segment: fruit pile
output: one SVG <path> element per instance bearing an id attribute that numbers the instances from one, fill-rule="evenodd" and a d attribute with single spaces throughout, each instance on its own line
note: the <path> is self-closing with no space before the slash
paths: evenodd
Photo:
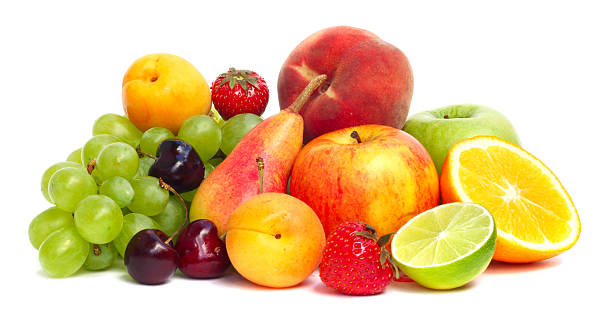
<path id="1" fill-rule="evenodd" d="M 41 267 L 52 277 L 67 277 L 80 269 L 105 270 L 121 257 L 129 275 L 142 284 L 165 283 L 178 269 L 188 277 L 204 279 L 222 277 L 231 265 L 242 276 L 255 284 L 275 288 L 299 285 L 318 268 L 322 283 L 347 295 L 369 295 L 381 293 L 393 281 L 401 280 L 400 271 L 425 288 L 450 289 L 465 285 L 482 273 L 493 259 L 506 262 L 531 262 L 551 258 L 574 246 L 579 236 L 580 222 L 575 207 L 558 179 L 542 162 L 522 149 L 513 125 L 500 112 L 478 105 L 455 105 L 408 116 L 413 84 L 410 62 L 400 50 L 367 31 L 349 27 L 332 27 L 313 34 L 297 46 L 280 69 L 278 91 L 281 111 L 264 120 L 260 117 L 267 105 L 270 92 L 263 78 L 253 71 L 230 68 L 209 87 L 205 79 L 188 61 L 170 54 L 154 54 L 140 58 L 128 69 L 123 81 L 123 105 L 126 116 L 111 114 L 101 116 L 93 125 L 93 137 L 64 161 L 54 164 L 42 174 L 41 189 L 46 200 L 55 205 L 34 218 L 29 227 L 30 242 L 39 252 Z"/>

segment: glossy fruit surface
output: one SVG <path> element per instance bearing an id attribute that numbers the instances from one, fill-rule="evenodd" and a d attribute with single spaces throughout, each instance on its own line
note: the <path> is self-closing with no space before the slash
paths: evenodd
<path id="1" fill-rule="evenodd" d="M 166 282 L 174 273 L 177 267 L 178 257 L 176 250 L 172 246 L 170 241 L 167 245 L 168 236 L 160 230 L 151 229 L 147 229 L 141 231 L 134 235 L 128 244 L 125 252 L 124 263 L 130 276 L 140 283 L 151 285 L 160 284 Z"/>
<path id="2" fill-rule="evenodd" d="M 118 142 L 122 142 L 119 138 L 106 134 L 102 134 L 91 137 L 85 144 L 82 148 L 81 158 L 81 162 L 86 166 L 90 161 L 96 159 L 103 148 L 107 145 Z"/>
<path id="3" fill-rule="evenodd" d="M 81 200 L 89 195 L 96 194 L 98 189 L 97 185 L 93 178 L 82 168 L 67 167 L 59 170 L 53 174 L 49 182 L 49 195 L 58 208 L 70 212 L 74 212 L 77 203 Z"/>
<path id="4" fill-rule="evenodd" d="M 66 161 L 75 163 L 82 164 L 81 159 L 82 148 L 78 148 L 71 153 L 69 155 L 66 160 Z"/>
<path id="5" fill-rule="evenodd" d="M 182 124 L 178 133 L 177 137 L 185 141 L 195 148 L 200 158 L 203 162 L 207 161 L 211 158 L 218 152 L 222 138 L 222 131 L 218 124 L 210 117 L 206 115 L 197 115 L 188 119 Z"/>
<path id="6" fill-rule="evenodd" d="M 91 249 L 85 262 L 83 266 L 86 270 L 95 271 L 106 269 L 112 265 L 117 255 L 117 252 L 110 242 L 105 244 L 96 244 L 92 245 Z"/>
<path id="7" fill-rule="evenodd" d="M 123 216 L 123 226 L 121 231 L 117 237 L 113 240 L 113 244 L 120 256 L 124 257 L 125 250 L 129 242 L 134 235 L 140 231 L 146 229 L 160 229 L 160 226 L 154 220 L 147 216 L 137 213 L 130 213 Z"/>
<path id="8" fill-rule="evenodd" d="M 372 295 L 381 293 L 392 280 L 394 273 L 390 254 L 384 247 L 391 237 L 387 235 L 379 239 L 374 229 L 365 223 L 357 221 L 348 221 L 340 225 L 331 233 L 327 239 L 319 272 L 320 278 L 326 286 L 336 289 L 346 295 Z"/>
<path id="9" fill-rule="evenodd" d="M 169 198 L 169 199 L 167 204 L 161 213 L 151 217 L 159 226 L 162 231 L 168 235 L 171 235 L 178 230 L 179 230 L 185 220 L 185 215 L 186 211 L 181 202 L 176 196 L 172 195 Z"/>
<path id="10" fill-rule="evenodd" d="M 110 198 L 103 195 L 91 195 L 81 200 L 76 206 L 74 214 L 74 220 L 75 226 L 81 236 L 90 243 L 101 244 L 108 243 L 115 239 L 122 229 L 123 223 L 123 216 L 120 207 Z"/>
<path id="11" fill-rule="evenodd" d="M 116 176 L 106 180 L 100 185 L 99 189 L 99 193 L 113 199 L 117 205 L 122 208 L 128 206 L 131 202 L 134 196 L 134 191 L 128 179 L 118 176 Z"/>
<path id="12" fill-rule="evenodd" d="M 130 145 L 134 148 L 138 147 L 142 133 L 131 121 L 120 115 L 109 113 L 100 117 L 95 121 L 92 132 L 93 135 L 107 134 L 118 138 L 122 141 Z"/>
<path id="13" fill-rule="evenodd" d="M 53 207 L 38 214 L 31 222 L 28 229 L 29 240 L 34 248 L 38 249 L 44 240 L 52 233 L 57 230 L 65 227 L 74 225 L 72 214 L 63 210 Z"/>
<path id="14" fill-rule="evenodd" d="M 178 267 L 184 274 L 192 278 L 214 278 L 222 276 L 230 264 L 224 242 L 219 239 L 216 226 L 210 220 L 200 219 L 189 224 L 180 235 L 175 246 L 179 256 Z"/>
<path id="15" fill-rule="evenodd" d="M 269 99 L 269 90 L 265 81 L 261 76 L 254 72 L 249 70 L 237 70 L 231 67 L 228 72 L 221 74 L 214 82 L 212 86 L 212 100 L 215 108 L 222 117 L 227 120 L 239 114 L 249 113 L 261 116 L 265 110 Z"/>
<path id="16" fill-rule="evenodd" d="M 185 141 L 177 139 L 169 139 L 162 142 L 159 146 L 157 153 L 157 159 L 150 168 L 149 175 L 160 178 L 175 190 L 180 193 L 190 191 L 196 189 L 201 183 L 205 175 L 205 170 L 204 165 L 195 149 Z"/>
<path id="17" fill-rule="evenodd" d="M 41 181 L 41 191 L 43 195 L 48 202 L 53 203 L 53 202 L 49 195 L 48 190 L 49 182 L 53 174 L 59 170 L 63 168 L 69 167 L 78 168 L 84 168 L 80 164 L 73 162 L 65 161 L 67 162 L 59 162 L 53 165 L 46 170 L 43 174 Z"/>
<path id="18" fill-rule="evenodd" d="M 229 155 L 234 148 L 238 143 L 250 130 L 263 121 L 263 119 L 257 115 L 249 113 L 239 114 L 234 116 L 227 121 L 222 128 L 222 140 L 220 148 L 225 155 Z"/>
<path id="19" fill-rule="evenodd" d="M 140 150 L 145 153 L 152 155 L 156 155 L 158 147 L 161 142 L 167 139 L 172 139 L 176 136 L 169 130 L 165 128 L 159 127 L 154 127 L 144 132 L 140 142 Z"/>
<path id="20" fill-rule="evenodd" d="M 497 228 L 497 244 L 493 259 L 506 262 L 530 262 L 547 259 L 564 252 L 575 244 L 580 234 L 581 226 L 579 217 L 571 198 L 553 172 L 539 160 L 518 146 L 493 136 L 477 136 L 459 142 L 452 147 L 443 166 L 440 181 L 443 202 L 473 202 L 484 206 L 494 217 Z"/>
<path id="21" fill-rule="evenodd" d="M 169 198 L 169 191 L 162 188 L 161 189 L 158 178 L 149 176 L 134 177 L 130 182 L 134 191 L 134 196 L 128 208 L 135 213 L 140 213 L 149 216 L 153 216 L 159 214 L 163 210 L 167 203 Z"/>
<path id="22" fill-rule="evenodd" d="M 108 144 L 101 150 L 97 157 L 94 171 L 95 175 L 101 182 L 113 177 L 118 176 L 130 179 L 136 175 L 139 165 L 139 156 L 135 149 L 131 146 L 122 142 Z"/>
<path id="23" fill-rule="evenodd" d="M 40 245 L 39 252 L 39 260 L 42 267 L 51 277 L 66 277 L 71 275 L 78 271 L 84 263 L 89 253 L 90 244 L 81 237 L 74 226 L 68 226 L 54 232 Z"/>

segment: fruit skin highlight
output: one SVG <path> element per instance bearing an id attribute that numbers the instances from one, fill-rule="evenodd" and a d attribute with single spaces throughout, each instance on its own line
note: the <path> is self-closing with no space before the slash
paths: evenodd
<path id="1" fill-rule="evenodd" d="M 304 147 L 297 156 L 291 175 L 290 190 L 291 195 L 302 200 L 316 212 L 328 234 L 337 226 L 346 221 L 353 220 L 360 220 L 373 226 L 381 236 L 395 231 L 414 216 L 439 204 L 439 193 L 438 176 L 434 164 L 424 147 L 410 135 L 398 129 L 381 125 L 364 125 L 339 130 L 325 134 L 313 140 Z M 352 132 L 357 132 L 362 143 L 351 137 Z"/>
<path id="2" fill-rule="evenodd" d="M 323 249 L 325 245 L 325 236 L 323 228 L 315 213 L 306 204 L 299 200 L 283 193 L 264 193 L 253 197 L 240 205 L 231 216 L 227 228 L 226 243 L 228 255 L 233 266 L 242 276 L 254 283 L 264 286 L 276 288 L 290 287 L 300 283 L 313 273 L 321 261 Z"/>
<path id="3" fill-rule="evenodd" d="M 480 135 L 487 135 L 496 136 L 512 142 L 516 144 L 521 144 L 513 126 L 507 118 L 499 112 L 493 109 L 488 107 L 470 104 L 462 104 L 443 107 L 429 111 L 420 112 L 409 117 L 402 129 L 413 136 L 425 147 L 432 158 L 439 175 L 441 171 L 443 163 L 451 147 L 460 140 Z"/>
<path id="4" fill-rule="evenodd" d="M 345 26 L 325 28 L 309 36 L 294 49 L 284 63 L 279 74 L 277 87 L 280 109 L 288 107 L 312 78 L 325 73 L 329 78 L 317 94 L 311 97 L 300 113 L 304 118 L 304 141 L 307 142 L 325 133 L 347 127 L 368 124 L 380 124 L 400 128 L 404 125 L 409 109 L 413 91 L 413 75 L 409 61 L 402 51 L 367 30 Z"/>
<path id="5" fill-rule="evenodd" d="M 186 60 L 178 56 L 160 53 L 143 56 L 134 62 L 127 71 L 123 79 L 122 90 L 123 108 L 130 121 L 143 132 L 153 127 L 163 127 L 168 129 L 176 135 L 182 123 L 190 117 L 195 115 L 206 114 L 210 111 L 211 103 L 211 95 L 208 83 L 196 68 Z"/>
<path id="6" fill-rule="evenodd" d="M 452 147 L 444 163 L 440 180 L 442 199 L 444 203 L 453 202 L 472 202 L 480 204 L 489 210 L 496 220 L 498 240 L 493 260 L 515 263 L 527 263 L 551 258 L 571 248 L 578 240 L 581 228 L 579 216 L 569 195 L 552 171 L 539 160 L 517 145 L 494 136 L 477 136 L 460 141 Z M 541 236 L 545 233 L 546 238 L 554 242 L 549 243 Z M 517 184 L 509 184 L 513 179 Z M 512 224 L 520 224 L 519 228 Z"/>

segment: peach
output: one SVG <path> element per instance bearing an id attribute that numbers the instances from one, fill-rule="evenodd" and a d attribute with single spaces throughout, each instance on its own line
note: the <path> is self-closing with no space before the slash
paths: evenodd
<path id="1" fill-rule="evenodd" d="M 344 26 L 324 29 L 309 36 L 294 49 L 281 68 L 278 79 L 278 96 L 281 109 L 285 108 L 293 102 L 307 83 L 314 77 L 320 74 L 326 74 L 328 78 L 325 85 L 321 86 L 318 92 L 312 96 L 300 112 L 304 118 L 304 141 L 307 142 L 325 133 L 342 128 L 367 124 L 379 124 L 399 128 L 403 126 L 408 114 L 413 91 L 413 75 L 409 61 L 402 51 L 366 30 Z"/>
<path id="2" fill-rule="evenodd" d="M 169 54 L 151 54 L 140 58 L 133 63 L 124 76 L 122 97 L 124 110 L 129 120 L 142 131 L 158 126 L 169 129 L 176 135 L 182 123 L 191 116 L 209 113 L 211 105 L 211 95 L 209 87 L 205 79 L 193 65 L 181 57 Z"/>
<path id="3" fill-rule="evenodd" d="M 323 249 L 325 245 L 325 235 L 322 225 L 317 216 L 310 207 L 298 199 L 282 193 L 264 193 L 255 196 L 244 202 L 234 211 L 229 220 L 226 238 L 227 251 L 231 262 L 235 269 L 244 277 L 255 284 L 276 288 L 290 287 L 300 283 L 313 273 L 321 262 Z"/>

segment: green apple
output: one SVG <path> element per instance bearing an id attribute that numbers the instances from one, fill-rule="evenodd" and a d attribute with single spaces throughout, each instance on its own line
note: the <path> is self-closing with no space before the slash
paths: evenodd
<path id="1" fill-rule="evenodd" d="M 468 104 L 463 104 L 444 107 L 429 111 L 422 112 L 415 114 L 408 118 L 403 128 L 404 131 L 410 134 L 418 140 L 426 149 L 433 160 L 439 175 L 447 154 L 451 147 L 460 140 L 480 135 L 489 135 L 498 137 L 516 144 L 520 145 L 519 139 L 514 128 L 508 119 L 499 112 L 491 108 L 483 106 Z"/>

